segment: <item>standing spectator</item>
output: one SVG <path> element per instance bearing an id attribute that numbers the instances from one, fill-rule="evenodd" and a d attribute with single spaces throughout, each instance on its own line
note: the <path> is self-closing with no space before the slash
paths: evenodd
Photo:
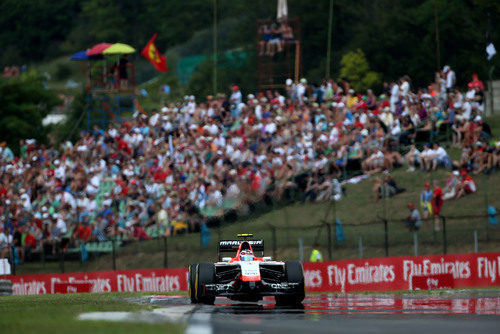
<path id="1" fill-rule="evenodd" d="M 318 244 L 320 243 L 315 243 L 310 257 L 310 262 L 322 262 L 323 260 L 321 252 L 321 246 Z"/>
<path id="2" fill-rule="evenodd" d="M 456 76 L 454 71 L 447 65 L 446 64 L 443 68 L 443 71 L 445 75 L 446 79 L 446 90 L 448 94 L 452 93 L 456 83 Z"/>
<path id="3" fill-rule="evenodd" d="M 420 229 L 421 225 L 421 217 L 419 212 L 415 207 L 414 203 L 408 203 L 408 208 L 410 211 L 410 215 L 407 217 L 405 225 L 411 231 L 417 231 Z"/>
<path id="4" fill-rule="evenodd" d="M 433 196 L 433 192 L 430 188 L 430 185 L 427 181 L 424 185 L 425 189 L 422 192 L 420 196 L 420 203 L 423 210 L 423 217 L 426 222 L 426 224 L 429 228 L 429 223 L 427 219 L 432 215 L 432 206 L 431 201 Z"/>
<path id="5" fill-rule="evenodd" d="M 9 249 L 11 241 L 6 231 L 5 232 L 3 226 L 0 225 L 0 258 L 6 258 L 9 252 Z"/>
<path id="6" fill-rule="evenodd" d="M 390 112 L 393 114 L 395 114 L 397 105 L 399 101 L 400 89 L 398 83 L 399 82 L 392 82 L 391 87 L 390 107 Z"/>
<path id="7" fill-rule="evenodd" d="M 434 182 L 434 188 L 432 200 L 432 206 L 434 218 L 434 229 L 435 231 L 439 231 L 440 227 L 439 222 L 440 213 L 443 203 L 442 192 L 441 188 L 440 188 L 437 180 L 435 181 Z"/>
<path id="8" fill-rule="evenodd" d="M 473 75 L 472 73 L 472 81 L 467 85 L 470 87 L 477 88 L 475 87 L 479 88 L 480 91 L 483 91 L 484 89 L 484 85 L 482 81 L 478 79 L 478 75 L 474 73 Z"/>

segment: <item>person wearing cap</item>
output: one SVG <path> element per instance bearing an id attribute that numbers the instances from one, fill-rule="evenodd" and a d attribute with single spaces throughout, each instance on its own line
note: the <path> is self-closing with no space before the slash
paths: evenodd
<path id="1" fill-rule="evenodd" d="M 437 180 L 436 179 L 433 183 L 433 187 L 434 187 L 432 200 L 431 200 L 434 219 L 434 230 L 439 232 L 440 228 L 440 222 L 439 220 L 440 216 L 440 212 L 442 208 L 443 204 L 443 195 L 442 190 L 439 186 L 439 184 Z"/>
<path id="2" fill-rule="evenodd" d="M 425 181 L 424 185 L 425 189 L 422 192 L 420 196 L 420 202 L 423 212 L 423 217 L 426 222 L 427 227 L 428 226 L 430 225 L 427 220 L 432 214 L 432 206 L 431 201 L 433 196 L 433 192 L 431 188 L 430 187 L 430 183 Z"/>
<path id="3" fill-rule="evenodd" d="M 236 85 L 232 87 L 232 93 L 230 97 L 230 105 L 231 115 L 234 119 L 238 118 L 241 112 L 241 108 L 240 106 L 242 102 L 242 94 L 238 86 L 237 87 Z"/>
<path id="4" fill-rule="evenodd" d="M 408 208 L 410 212 L 410 213 L 406 220 L 405 224 L 407 228 L 411 231 L 418 231 L 420 228 L 422 223 L 421 221 L 421 217 L 419 212 L 415 207 L 414 203 L 408 203 Z"/>
<path id="5" fill-rule="evenodd" d="M 304 78 L 302 78 L 296 87 L 296 94 L 299 105 L 303 105 L 305 100 L 307 89 L 307 80 Z"/>
<path id="6" fill-rule="evenodd" d="M 462 169 L 460 173 L 461 179 L 460 177 L 460 182 L 458 187 L 456 197 L 457 199 L 461 197 L 466 195 L 471 194 L 477 191 L 477 187 L 474 179 L 468 174 L 466 169 Z"/>
<path id="7" fill-rule="evenodd" d="M 483 91 L 484 89 L 484 85 L 482 81 L 480 80 L 479 79 L 477 74 L 475 73 L 473 74 L 472 75 L 472 81 L 468 83 L 468 86 L 471 87 L 475 88 L 479 88 L 480 91 Z"/>

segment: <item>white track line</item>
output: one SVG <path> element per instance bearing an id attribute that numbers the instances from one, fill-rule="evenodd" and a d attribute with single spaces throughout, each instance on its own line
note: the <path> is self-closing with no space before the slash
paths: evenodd
<path id="1" fill-rule="evenodd" d="M 211 321 L 212 314 L 207 310 L 203 312 L 204 307 L 201 307 L 200 311 L 195 310 L 189 319 L 189 324 L 186 330 L 185 334 L 213 334 L 213 330 L 212 326 Z"/>

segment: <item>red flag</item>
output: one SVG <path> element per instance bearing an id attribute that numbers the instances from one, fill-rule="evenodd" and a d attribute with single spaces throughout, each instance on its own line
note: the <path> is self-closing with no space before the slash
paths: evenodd
<path id="1" fill-rule="evenodd" d="M 157 70 L 161 72 L 167 72 L 168 68 L 166 64 L 166 57 L 161 55 L 154 43 L 155 40 L 158 34 L 159 33 L 155 33 L 148 43 L 146 45 L 142 51 L 141 54 L 150 61 Z"/>

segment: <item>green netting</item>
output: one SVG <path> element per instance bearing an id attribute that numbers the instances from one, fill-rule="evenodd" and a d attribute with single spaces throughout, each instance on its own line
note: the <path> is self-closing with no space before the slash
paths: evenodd
<path id="1" fill-rule="evenodd" d="M 182 85 L 187 85 L 193 73 L 196 69 L 198 65 L 207 59 L 207 55 L 195 55 L 181 58 L 178 62 L 177 67 L 177 73 L 179 80 Z M 217 66 L 224 68 L 234 68 L 241 67 L 244 63 L 248 57 L 248 55 L 246 52 L 236 51 L 227 51 L 222 53 L 217 56 L 218 58 Z"/>

